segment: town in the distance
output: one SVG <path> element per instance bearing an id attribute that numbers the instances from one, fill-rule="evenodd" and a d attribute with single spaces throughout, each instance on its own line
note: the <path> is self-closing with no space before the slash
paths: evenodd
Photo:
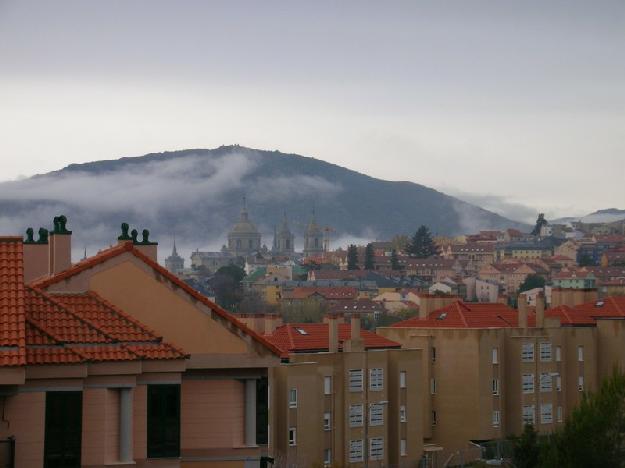
<path id="1" fill-rule="evenodd" d="M 164 254 L 148 231 L 123 222 L 111 246 L 73 262 L 71 220 L 59 213 L 48 226 L 0 238 L 1 299 L 3 312 L 0 378 L 4 389 L 2 434 L 10 435 L 8 447 L 18 466 L 250 466 L 301 467 L 329 466 L 444 467 L 476 462 L 503 466 L 515 450 L 510 438 L 530 430 L 545 435 L 562 426 L 575 408 L 625 361 L 625 219 L 609 222 L 555 224 L 540 215 L 531 230 L 484 230 L 454 237 L 436 236 L 417 222 L 413 233 L 399 233 L 389 239 L 332 248 L 333 229 L 323 222 L 323 213 L 313 210 L 303 232 L 303 252 L 295 251 L 296 238 L 285 212 L 267 249 L 254 223 L 253 210 L 244 199 L 220 252 L 193 251 L 187 260 L 174 249 Z"/>

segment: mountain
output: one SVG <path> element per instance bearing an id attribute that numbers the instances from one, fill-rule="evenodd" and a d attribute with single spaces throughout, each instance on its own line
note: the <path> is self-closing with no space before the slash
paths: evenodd
<path id="1" fill-rule="evenodd" d="M 551 224 L 567 224 L 576 221 L 580 221 L 587 224 L 594 223 L 611 223 L 625 219 L 625 210 L 613 208 L 601 209 L 581 217 L 566 217 L 553 220 L 549 220 Z"/>
<path id="2" fill-rule="evenodd" d="M 139 230 L 148 227 L 154 238 L 167 248 L 174 233 L 179 247 L 217 249 L 224 243 L 227 230 L 237 219 L 244 194 L 247 198 L 250 216 L 263 234 L 263 244 L 271 245 L 273 229 L 286 211 L 298 246 L 302 244 L 302 234 L 314 207 L 319 224 L 333 227 L 334 245 L 351 237 L 365 240 L 384 239 L 398 233 L 412 233 L 421 224 L 428 225 L 434 233 L 450 235 L 477 231 L 481 229 L 529 228 L 524 225 L 419 184 L 403 181 L 395 182 L 378 179 L 310 157 L 251 149 L 235 145 L 209 149 L 196 149 L 150 154 L 143 156 L 70 165 L 60 170 L 22 180 L 0 183 L 0 229 L 6 233 L 22 232 L 27 227 L 50 226 L 53 214 L 64 213 L 69 217 L 69 227 L 75 231 L 74 244 L 77 248 L 95 248 L 115 242 L 120 223 L 126 221 Z"/>

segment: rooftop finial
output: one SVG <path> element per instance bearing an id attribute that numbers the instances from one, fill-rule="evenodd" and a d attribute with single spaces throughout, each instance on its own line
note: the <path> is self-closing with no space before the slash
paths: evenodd
<path id="1" fill-rule="evenodd" d="M 67 222 L 67 219 L 65 215 L 61 215 L 53 218 L 53 234 L 71 234 L 72 232 L 68 230 L 67 230 L 66 226 Z"/>
<path id="2" fill-rule="evenodd" d="M 49 234 L 48 230 L 42 227 L 40 227 L 38 232 L 39 236 L 37 243 L 42 244 L 47 244 L 48 242 L 48 234 Z"/>
<path id="3" fill-rule="evenodd" d="M 23 242 L 27 244 L 31 244 L 35 243 L 34 238 L 34 231 L 32 227 L 29 227 L 26 231 L 26 240 Z"/>
<path id="4" fill-rule="evenodd" d="M 138 242 L 138 238 L 137 240 L 138 235 L 138 231 L 135 229 L 134 228 L 131 232 L 131 238 L 133 242 L 133 244 L 137 244 Z"/>
<path id="5" fill-rule="evenodd" d="M 129 224 L 125 222 L 121 224 L 121 234 L 122 235 L 118 236 L 118 240 L 131 240 L 131 238 L 129 235 Z"/>

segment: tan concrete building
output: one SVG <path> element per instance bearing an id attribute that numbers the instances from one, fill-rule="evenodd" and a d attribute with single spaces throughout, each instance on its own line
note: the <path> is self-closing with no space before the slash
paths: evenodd
<path id="1" fill-rule="evenodd" d="M 352 319 L 351 325 L 337 323 L 337 318 L 331 318 L 327 324 L 289 324 L 279 328 L 268 338 L 288 353 L 288 363 L 275 369 L 275 389 L 272 393 L 276 407 L 277 424 L 273 433 L 278 466 L 381 466 L 414 467 L 422 457 L 423 446 L 421 350 L 400 349 L 400 345 L 375 334 L 360 329 L 359 319 Z"/>

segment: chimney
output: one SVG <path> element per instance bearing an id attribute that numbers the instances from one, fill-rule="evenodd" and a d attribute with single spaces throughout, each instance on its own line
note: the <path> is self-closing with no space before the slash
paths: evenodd
<path id="1" fill-rule="evenodd" d="M 148 229 L 143 229 L 142 234 L 142 239 L 138 240 L 138 231 L 134 229 L 128 234 L 129 227 L 128 223 L 121 223 L 121 234 L 118 238 L 118 243 L 120 244 L 132 242 L 134 247 L 153 261 L 157 263 L 157 249 L 158 243 L 150 241 L 149 238 L 150 233 Z"/>
<path id="2" fill-rule="evenodd" d="M 54 217 L 53 222 L 54 227 L 49 237 L 49 274 L 52 275 L 59 273 L 71 267 L 71 236 L 72 232 L 66 229 L 67 218 L 63 215 Z"/>
<path id="3" fill-rule="evenodd" d="M 528 329 L 528 307 L 527 298 L 525 294 L 519 294 L 518 299 L 518 327 L 524 329 Z"/>
<path id="4" fill-rule="evenodd" d="M 331 353 L 338 353 L 339 342 L 338 319 L 336 315 L 331 313 L 327 315 L 327 319 L 329 334 L 329 346 L 328 351 Z"/>
<path id="5" fill-rule="evenodd" d="M 350 352 L 365 351 L 364 342 L 361 336 L 361 321 L 359 315 L 355 314 L 351 314 L 351 335 L 349 340 L 344 343 L 344 351 Z"/>
<path id="6" fill-rule="evenodd" d="M 49 248 L 48 231 L 44 228 L 39 228 L 39 238 L 35 242 L 33 234 L 33 228 L 28 228 L 26 232 L 26 238 L 23 242 L 24 274 L 24 282 L 28 283 L 36 279 L 49 274 Z"/>
<path id="7" fill-rule="evenodd" d="M 539 292 L 536 296 L 536 304 L 535 308 L 536 320 L 536 328 L 544 328 L 545 310 L 545 300 L 543 292 Z"/>
<path id="8" fill-rule="evenodd" d="M 435 298 L 428 294 L 426 295 L 419 295 L 419 311 L 418 315 L 420 319 L 426 319 L 429 315 L 434 309 L 434 300 Z"/>

